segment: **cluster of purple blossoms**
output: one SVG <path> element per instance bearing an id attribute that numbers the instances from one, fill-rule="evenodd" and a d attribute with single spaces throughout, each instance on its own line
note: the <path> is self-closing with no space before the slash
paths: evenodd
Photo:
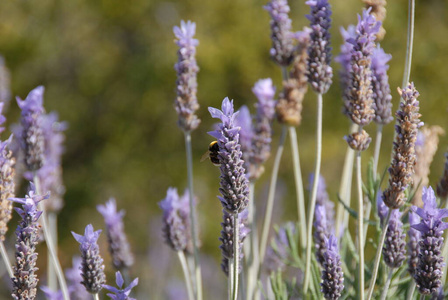
<path id="1" fill-rule="evenodd" d="M 111 298 L 109 299 L 116 300 L 137 300 L 134 298 L 129 297 L 130 294 L 132 289 L 133 288 L 138 285 L 138 278 L 134 279 L 127 287 L 123 288 L 124 283 L 124 279 L 119 271 L 117 271 L 116 274 L 116 282 L 118 289 L 112 286 L 111 286 L 104 284 L 103 286 L 104 288 L 113 293 L 108 293 L 107 296 Z"/>
<path id="2" fill-rule="evenodd" d="M 91 297 L 82 284 L 83 278 L 81 274 L 82 259 L 78 255 L 72 259 L 72 268 L 65 270 L 65 276 L 67 280 L 69 293 L 70 293 L 70 300 L 84 300 Z"/>
<path id="3" fill-rule="evenodd" d="M 405 246 L 406 245 L 405 238 L 406 236 L 403 232 L 403 224 L 401 220 L 401 215 L 402 215 L 398 209 L 392 210 L 390 219 L 386 234 L 386 237 L 382 251 L 384 260 L 387 266 L 391 268 L 399 268 L 405 259 L 405 255 L 406 251 Z"/>
<path id="4" fill-rule="evenodd" d="M 80 269 L 83 280 L 81 282 L 89 293 L 96 294 L 102 289 L 103 285 L 106 281 L 106 278 L 104 272 L 104 266 L 102 257 L 100 256 L 99 247 L 97 243 L 101 230 L 94 231 L 93 226 L 90 224 L 86 226 L 84 235 L 81 235 L 71 232 L 75 239 L 80 245 L 81 256 L 82 260 Z"/>
<path id="5" fill-rule="evenodd" d="M 178 124 L 181 129 L 187 132 L 191 131 L 197 128 L 200 122 L 195 113 L 199 108 L 199 105 L 197 101 L 197 74 L 199 70 L 195 57 L 196 47 L 199 43 L 199 40 L 193 38 L 195 34 L 196 26 L 195 22 L 187 21 L 188 22 L 181 21 L 181 27 L 175 26 L 173 29 L 174 33 L 177 39 L 176 43 L 179 48 L 178 53 L 178 61 L 174 67 L 177 73 L 177 77 L 176 86 L 177 96 L 175 100 L 175 108 L 179 118 Z"/>
<path id="6" fill-rule="evenodd" d="M 330 34 L 329 30 L 331 26 L 331 7 L 328 0 L 309 0 L 305 3 L 310 6 L 311 10 L 310 14 L 306 16 L 310 22 L 311 32 L 311 43 L 308 49 L 308 80 L 316 93 L 323 94 L 327 92 L 332 82 L 333 71 L 330 65 L 331 61 L 331 51 Z"/>
<path id="7" fill-rule="evenodd" d="M 287 66 L 291 64 L 294 58 L 293 34 L 291 31 L 291 21 L 288 15 L 290 9 L 287 0 L 272 0 L 263 8 L 268 11 L 271 17 L 270 25 L 271 27 L 271 33 L 272 47 L 270 51 L 271 58 L 278 64 L 282 66 Z"/>
<path id="8" fill-rule="evenodd" d="M 421 221 L 420 217 L 411 210 L 409 213 L 409 224 L 411 225 L 408 232 L 409 240 L 407 244 L 408 258 L 408 270 L 411 276 L 413 277 L 415 273 L 418 263 L 418 256 L 420 248 L 419 244 L 421 237 L 421 232 L 413 228 L 412 226 L 420 223 Z"/>
<path id="9" fill-rule="evenodd" d="M 221 236 L 219 239 L 222 243 L 220 247 L 222 254 L 222 260 L 221 267 L 224 273 L 227 275 L 229 274 L 229 260 L 234 258 L 234 251 L 233 246 L 234 240 L 234 215 L 229 213 L 223 208 L 223 221 L 221 224 L 222 227 Z M 251 230 L 246 226 L 248 215 L 248 210 L 246 209 L 240 213 L 238 217 L 239 219 L 239 260 L 241 261 L 243 257 L 242 253 L 242 249 L 244 240 Z M 242 269 L 240 263 L 239 265 L 239 273 Z"/>
<path id="10" fill-rule="evenodd" d="M 45 156 L 44 151 L 45 147 L 44 134 L 42 126 L 44 110 L 43 105 L 43 99 L 44 87 L 40 85 L 29 93 L 24 101 L 17 97 L 17 103 L 21 110 L 21 122 L 22 128 L 20 140 L 20 144 L 25 154 L 25 165 L 29 171 L 34 172 L 41 168 L 44 162 Z"/>
<path id="11" fill-rule="evenodd" d="M 296 232 L 296 227 L 294 223 L 288 222 L 281 226 L 276 233 L 273 244 L 267 249 L 265 263 L 266 267 L 269 272 L 282 271 L 284 270 L 286 266 L 285 262 L 289 259 L 289 250 L 291 247 L 288 235 L 289 230 L 294 236 Z"/>
<path id="12" fill-rule="evenodd" d="M 248 206 L 248 180 L 245 175 L 246 171 L 243 166 L 242 153 L 240 148 L 239 137 L 240 127 L 235 126 L 235 119 L 238 113 L 234 111 L 233 102 L 226 97 L 222 103 L 222 110 L 209 107 L 209 111 L 212 117 L 220 119 L 223 122 L 218 125 L 218 129 L 208 133 L 212 136 L 216 138 L 219 148 L 218 156 L 220 161 L 220 168 L 221 172 L 220 181 L 220 193 L 223 194 L 219 198 L 223 207 L 227 212 L 235 214 L 243 211 Z"/>
<path id="13" fill-rule="evenodd" d="M 388 63 L 392 57 L 390 54 L 386 54 L 382 48 L 378 45 L 377 47 L 373 49 L 372 56 L 371 65 L 372 75 L 371 82 L 374 102 L 375 116 L 374 120 L 376 123 L 384 125 L 389 123 L 393 120 L 392 113 L 392 98 L 389 84 L 388 79 L 387 71 L 389 67 Z"/>
<path id="14" fill-rule="evenodd" d="M 251 157 L 253 154 L 252 143 L 254 136 L 254 129 L 252 123 L 252 117 L 250 113 L 249 109 L 246 105 L 242 105 L 238 111 L 238 114 L 235 119 L 235 125 L 241 128 L 239 132 L 239 141 L 241 146 L 242 158 L 244 162 L 243 166 L 244 166 L 245 170 L 249 170 L 251 169 L 250 165 Z M 249 172 L 247 172 L 247 175 L 250 176 Z"/>
<path id="15" fill-rule="evenodd" d="M 22 205 L 22 208 L 14 208 L 22 218 L 16 230 L 16 235 L 17 239 L 15 244 L 16 252 L 15 250 L 16 263 L 13 268 L 14 276 L 12 279 L 12 295 L 14 299 L 35 299 L 37 291 L 38 278 L 36 273 L 38 269 L 36 265 L 38 254 L 35 250 L 39 240 L 39 227 L 38 220 L 43 212 L 38 210 L 38 206 L 39 202 L 48 198 L 48 196 L 35 195 L 35 186 L 31 183 L 31 189 L 25 198 L 11 198 L 10 200 Z"/>
<path id="16" fill-rule="evenodd" d="M 191 232 L 190 213 L 188 190 L 186 190 L 183 196 L 179 197 L 176 188 L 168 188 L 166 198 L 159 202 L 159 205 L 163 211 L 163 230 L 166 243 L 175 251 L 187 251 L 191 252 L 192 246 Z"/>
<path id="17" fill-rule="evenodd" d="M 125 213 L 123 210 L 117 212 L 117 208 L 115 199 L 111 198 L 105 205 L 98 205 L 97 209 L 103 216 L 105 221 L 107 232 L 108 243 L 109 247 L 109 251 L 112 257 L 114 267 L 118 270 L 126 269 L 132 266 L 134 262 L 134 258 L 130 250 L 130 247 L 125 234 L 123 221 L 122 219 Z"/>
<path id="18" fill-rule="evenodd" d="M 341 261 L 338 248 L 337 241 L 336 237 L 332 233 L 327 240 L 326 238 L 326 250 L 324 254 L 324 260 L 323 264 L 321 290 L 325 299 L 338 300 L 341 296 L 342 292 L 344 288 L 344 278 L 341 266 Z"/>
<path id="19" fill-rule="evenodd" d="M 383 193 L 383 202 L 390 208 L 398 208 L 402 206 L 406 200 L 405 190 L 412 182 L 412 176 L 414 172 L 414 168 L 416 161 L 415 146 L 418 130 L 423 124 L 420 120 L 419 103 L 416 98 L 420 95 L 411 82 L 405 89 L 399 91 L 403 100 L 400 104 L 400 109 L 396 112 L 397 124 L 395 128 L 397 134 L 394 143 L 394 154 L 391 165 L 388 171 L 390 175 L 388 188 Z"/>
<path id="20" fill-rule="evenodd" d="M 435 195 L 433 189 L 424 187 L 422 198 L 424 204 L 423 208 L 413 206 L 412 210 L 421 217 L 421 222 L 417 224 L 412 225 L 412 228 L 421 232 L 421 238 L 419 244 L 418 264 L 414 274 L 416 285 L 420 293 L 425 295 L 438 293 L 439 288 L 442 284 L 441 280 L 442 274 L 442 268 L 444 265 L 444 259 L 442 255 L 442 248 L 444 239 L 442 235 L 444 230 L 448 228 L 448 223 L 441 220 L 448 217 L 448 209 L 438 209 Z"/>
<path id="21" fill-rule="evenodd" d="M 351 53 L 354 46 L 347 40 L 353 40 L 356 36 L 356 27 L 353 25 L 349 25 L 346 30 L 342 27 L 340 28 L 340 32 L 342 36 L 344 43 L 340 47 L 340 53 L 336 58 L 335 56 L 335 61 L 341 65 L 341 68 L 339 74 L 341 87 L 343 94 L 344 102 L 349 100 L 349 86 L 351 75 L 352 70 L 351 61 Z M 343 112 L 348 115 L 345 106 Z"/>

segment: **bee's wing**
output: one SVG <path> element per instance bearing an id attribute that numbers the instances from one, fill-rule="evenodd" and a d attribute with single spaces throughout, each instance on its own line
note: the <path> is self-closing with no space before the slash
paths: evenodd
<path id="1" fill-rule="evenodd" d="M 200 162 L 202 162 L 209 158 L 210 152 L 211 151 L 206 151 L 201 157 Z"/>

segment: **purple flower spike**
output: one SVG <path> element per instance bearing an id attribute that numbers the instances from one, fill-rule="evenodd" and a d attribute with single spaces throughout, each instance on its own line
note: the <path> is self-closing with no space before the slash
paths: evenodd
<path id="1" fill-rule="evenodd" d="M 223 218 L 221 236 L 219 239 L 222 243 L 220 247 L 222 254 L 222 261 L 221 266 L 223 271 L 227 276 L 229 273 L 229 259 L 234 258 L 233 244 L 234 232 L 234 216 L 223 209 Z M 246 226 L 248 215 L 248 211 L 246 208 L 243 212 L 239 213 L 239 226 L 240 224 L 239 233 L 239 260 L 241 261 L 243 257 L 242 249 L 244 240 L 251 230 Z M 241 272 L 241 264 L 239 264 L 240 267 L 239 272 Z"/>
<path id="2" fill-rule="evenodd" d="M 180 197 L 179 196 L 176 188 L 169 188 L 167 192 L 166 198 L 159 202 L 159 205 L 163 211 L 163 230 L 166 243 L 175 251 L 190 251 L 192 242 L 191 239 L 190 221 L 189 217 L 190 209 L 188 199 L 188 192 L 186 189 L 184 196 Z"/>
<path id="3" fill-rule="evenodd" d="M 332 233 L 326 241 L 326 251 L 324 255 L 324 260 L 322 273 L 322 277 L 321 290 L 325 299 L 338 300 L 341 296 L 342 291 L 344 288 L 344 280 L 339 252 L 337 244 L 337 239 Z"/>
<path id="4" fill-rule="evenodd" d="M 131 292 L 132 288 L 133 288 L 138 285 L 138 278 L 134 279 L 127 287 L 123 289 L 124 280 L 120 272 L 118 270 L 116 273 L 116 283 L 118 287 L 118 289 L 114 287 L 104 284 L 103 287 L 113 293 L 108 293 L 107 296 L 108 296 L 113 300 L 137 300 L 128 296 Z"/>
<path id="5" fill-rule="evenodd" d="M 63 294 L 61 290 L 55 291 L 51 290 L 50 288 L 46 286 L 42 286 L 41 289 L 43 293 L 44 293 L 47 300 L 62 300 L 64 299 Z"/>
<path id="6" fill-rule="evenodd" d="M 389 210 L 387 206 L 385 204 L 382 198 L 380 191 L 379 191 L 377 195 L 377 212 L 379 217 L 382 224 L 383 226 L 385 221 L 385 220 L 387 217 L 388 212 Z"/>
<path id="7" fill-rule="evenodd" d="M 420 224 L 421 220 L 420 217 L 412 211 L 409 212 L 409 223 L 411 226 L 408 231 L 409 241 L 407 245 L 408 253 L 408 270 L 412 277 L 414 276 L 418 263 L 418 254 L 420 249 L 419 242 L 421 238 L 421 232 L 413 228 L 412 229 L 412 225 Z"/>
<path id="8" fill-rule="evenodd" d="M 392 98 L 389 84 L 388 79 L 387 71 L 389 68 L 388 62 L 390 61 L 392 57 L 390 54 L 386 54 L 382 48 L 378 45 L 377 47 L 373 49 L 372 56 L 371 66 L 372 74 L 372 87 L 374 103 L 375 115 L 374 121 L 379 124 L 383 124 L 384 125 L 389 123 L 393 120 L 392 113 Z"/>
<path id="9" fill-rule="evenodd" d="M 316 203 L 315 216 L 315 220 L 313 224 L 315 229 L 313 237 L 316 249 L 316 259 L 322 267 L 325 259 L 324 255 L 327 250 L 326 247 L 326 241 L 332 232 L 328 221 L 326 211 L 324 206 Z"/>
<path id="10" fill-rule="evenodd" d="M 270 155 L 270 148 L 272 131 L 271 124 L 275 114 L 276 101 L 274 99 L 275 91 L 275 87 L 273 86 L 272 79 L 268 78 L 257 81 L 252 90 L 258 100 L 256 105 L 257 111 L 255 119 L 254 134 L 252 146 L 253 154 L 251 157 L 251 168 L 249 171 L 250 178 L 256 179 L 256 178 L 260 177 L 264 170 L 262 165 L 266 162 Z"/>
<path id="11" fill-rule="evenodd" d="M 273 246 L 268 247 L 266 254 L 265 265 L 269 272 L 274 272 L 279 270 L 283 271 L 286 267 L 286 262 L 289 257 L 289 253 L 290 245 L 288 237 L 288 231 L 292 231 L 291 232 L 294 236 L 296 232 L 296 227 L 294 223 L 288 222 L 283 225 L 279 228 L 277 233 L 274 239 Z"/>
<path id="12" fill-rule="evenodd" d="M 289 66 L 293 60 L 294 56 L 293 34 L 291 31 L 291 21 L 288 15 L 290 9 L 287 0 L 272 0 L 263 8 L 268 11 L 271 17 L 270 25 L 271 27 L 271 33 L 272 47 L 270 51 L 271 58 L 277 63 L 282 66 Z"/>
<path id="13" fill-rule="evenodd" d="M 306 16 L 310 21 L 310 26 L 312 30 L 311 35 L 311 44 L 308 49 L 308 80 L 316 93 L 323 94 L 327 92 L 332 82 L 332 69 L 330 65 L 331 61 L 331 51 L 330 34 L 329 30 L 331 26 L 331 7 L 328 0 L 310 0 L 305 3 L 310 6 L 311 10 L 310 14 Z"/>
<path id="14" fill-rule="evenodd" d="M 199 70 L 195 57 L 196 51 L 196 47 L 199 43 L 198 40 L 193 38 L 195 34 L 196 24 L 190 21 L 185 22 L 181 20 L 181 27 L 174 26 L 173 30 L 177 39 L 175 43 L 179 46 L 178 55 L 178 61 L 174 67 L 177 73 L 177 77 L 176 86 L 177 96 L 175 100 L 175 108 L 179 119 L 178 124 L 181 129 L 187 132 L 191 131 L 197 128 L 200 122 L 195 113 L 199 108 L 199 105 L 197 101 L 197 74 Z"/>
<path id="15" fill-rule="evenodd" d="M 418 264 L 414 276 L 417 287 L 420 293 L 425 295 L 437 293 L 439 288 L 442 284 L 441 280 L 442 274 L 442 268 L 444 265 L 444 260 L 442 255 L 443 237 L 443 231 L 448 228 L 448 223 L 442 221 L 442 219 L 448 217 L 448 209 L 441 209 L 437 208 L 436 198 L 434 192 L 431 187 L 427 188 L 423 186 L 423 194 L 422 198 L 424 203 L 424 208 L 413 206 L 411 209 L 421 217 L 421 222 L 413 225 L 411 227 L 421 232 L 421 238 L 419 244 L 420 248 L 418 258 Z"/>
<path id="16" fill-rule="evenodd" d="M 400 267 L 402 263 L 405 259 L 405 235 L 403 232 L 403 224 L 401 221 L 401 214 L 398 209 L 392 210 L 388 228 L 387 229 L 385 242 L 382 251 L 384 260 L 387 266 L 391 268 L 396 268 Z"/>
<path id="17" fill-rule="evenodd" d="M 252 141 L 254 137 L 252 122 L 252 117 L 249 110 L 247 106 L 243 105 L 239 110 L 240 111 L 235 119 L 235 125 L 241 128 L 239 133 L 240 135 L 240 141 L 242 154 L 242 158 L 244 161 L 244 166 L 245 170 L 250 170 L 250 161 L 253 154 Z"/>
<path id="18" fill-rule="evenodd" d="M 372 78 L 371 63 L 373 50 L 375 46 L 374 42 L 381 23 L 376 21 L 374 16 L 370 14 L 370 10 L 363 10 L 362 17 L 358 15 L 358 23 L 356 27 L 356 33 L 355 37 L 349 37 L 346 42 L 352 44 L 350 64 L 351 64 L 351 71 L 347 89 L 347 96 L 344 102 L 346 114 L 350 117 L 352 121 L 360 126 L 364 126 L 370 123 L 375 116 L 373 106 L 373 98 L 371 84 Z"/>
<path id="19" fill-rule="evenodd" d="M 336 58 L 335 56 L 335 61 L 341 65 L 341 69 L 339 73 L 340 77 L 341 88 L 343 92 L 344 101 L 348 101 L 349 94 L 350 92 L 348 88 L 350 84 L 351 72 L 352 72 L 351 59 L 351 53 L 354 46 L 350 43 L 346 41 L 356 37 L 356 27 L 353 25 L 349 25 L 346 30 L 342 27 L 340 28 L 340 32 L 342 36 L 344 42 L 340 47 L 340 53 Z M 344 113 L 347 114 L 348 112 L 344 109 Z"/>
<path id="20" fill-rule="evenodd" d="M 84 287 L 81 283 L 83 279 L 81 272 L 82 261 L 81 257 L 77 256 L 72 258 L 72 268 L 66 270 L 65 275 L 68 282 L 68 288 L 70 295 L 70 300 L 84 300 L 91 297 Z"/>
<path id="21" fill-rule="evenodd" d="M 0 241 L 4 241 L 6 233 L 8 229 L 8 223 L 12 217 L 12 210 L 13 206 L 11 201 L 7 200 L 14 196 L 15 188 L 15 183 L 14 179 L 15 175 L 15 159 L 12 155 L 12 151 L 8 150 L 12 139 L 12 134 L 9 139 L 0 143 Z"/>
<path id="22" fill-rule="evenodd" d="M 38 279 L 36 273 L 38 269 L 36 265 L 38 254 L 35 250 L 39 240 L 39 227 L 38 220 L 43 212 L 37 210 L 38 203 L 49 197 L 43 197 L 35 194 L 34 185 L 31 184 L 31 189 L 25 198 L 11 198 L 10 200 L 22 205 L 22 208 L 14 208 L 22 218 L 16 230 L 16 235 L 15 254 L 16 262 L 13 268 L 14 277 L 12 279 L 13 288 L 12 289 L 12 297 L 15 299 L 28 299 L 32 300 L 36 298 Z"/>
<path id="23" fill-rule="evenodd" d="M 24 150 L 25 154 L 25 163 L 29 171 L 37 171 L 43 165 L 44 159 L 44 138 L 42 126 L 42 116 L 44 112 L 43 103 L 44 86 L 39 86 L 29 93 L 24 101 L 17 97 L 17 101 L 18 105 L 22 111 L 21 116 L 22 133 L 21 134 L 21 146 Z"/>
<path id="24" fill-rule="evenodd" d="M 130 250 L 130 247 L 125 234 L 123 221 L 124 211 L 117 212 L 116 202 L 114 198 L 112 198 L 104 205 L 98 205 L 97 210 L 103 215 L 106 225 L 109 248 L 113 261 L 114 267 L 119 270 L 130 267 L 134 264 L 134 259 L 132 254 Z"/>
<path id="25" fill-rule="evenodd" d="M 97 294 L 102 289 L 102 285 L 106 282 L 104 271 L 104 267 L 103 260 L 99 252 L 99 247 L 97 243 L 101 230 L 95 231 L 93 230 L 93 226 L 90 224 L 86 226 L 84 235 L 80 235 L 72 232 L 72 234 L 77 242 L 80 243 L 80 248 L 82 260 L 81 266 L 80 268 L 83 281 L 81 282 L 85 287 L 88 292 L 92 294 Z"/>
<path id="26" fill-rule="evenodd" d="M 318 185 L 317 190 L 316 203 L 323 206 L 326 211 L 327 220 L 329 223 L 331 228 L 333 228 L 334 222 L 334 204 L 330 199 L 328 194 L 327 189 L 325 178 L 321 175 L 319 175 Z M 309 174 L 309 180 L 308 191 L 312 191 L 312 185 L 314 181 L 314 173 Z"/>
<path id="27" fill-rule="evenodd" d="M 212 117 L 220 119 L 222 123 L 218 125 L 219 129 L 208 133 L 212 136 L 216 138 L 219 148 L 218 156 L 220 161 L 220 168 L 221 172 L 220 181 L 220 192 L 223 197 L 218 197 L 226 210 L 230 213 L 240 213 L 245 209 L 248 203 L 248 181 L 245 175 L 246 171 L 243 166 L 242 153 L 240 148 L 239 137 L 240 127 L 235 126 L 235 119 L 238 113 L 234 113 L 233 102 L 226 97 L 222 103 L 222 110 L 209 107 L 209 111 Z"/>

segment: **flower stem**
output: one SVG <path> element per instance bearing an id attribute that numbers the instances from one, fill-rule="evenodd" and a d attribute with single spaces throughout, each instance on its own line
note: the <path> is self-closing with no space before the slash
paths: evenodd
<path id="1" fill-rule="evenodd" d="M 259 251 L 258 246 L 258 233 L 257 229 L 255 205 L 254 201 L 254 197 L 255 183 L 250 181 L 249 186 L 249 196 L 248 219 L 248 223 L 250 227 L 251 231 L 249 237 L 246 241 L 245 245 L 248 246 L 245 250 L 247 254 L 248 253 L 246 261 L 248 266 L 247 271 L 247 276 L 246 299 L 252 300 L 257 289 L 257 281 L 258 267 L 259 263 L 258 258 Z"/>
<path id="2" fill-rule="evenodd" d="M 99 296 L 97 292 L 96 294 L 92 294 L 94 300 L 99 300 Z"/>
<path id="3" fill-rule="evenodd" d="M 407 85 L 410 79 L 411 66 L 412 62 L 413 43 L 414 35 L 414 31 L 415 9 L 415 0 L 409 0 L 408 3 L 408 14 L 407 35 L 406 56 L 403 76 L 402 87 L 403 88 Z"/>
<path id="4" fill-rule="evenodd" d="M 423 294 L 420 295 L 420 300 L 425 300 L 425 297 L 427 297 Z"/>
<path id="5" fill-rule="evenodd" d="M 3 241 L 0 241 L 0 252 L 6 267 L 8 274 L 10 278 L 13 278 L 14 276 L 11 264 L 5 247 Z"/>
<path id="6" fill-rule="evenodd" d="M 186 282 L 186 284 L 188 295 L 188 299 L 190 300 L 195 300 L 193 290 L 192 288 L 193 286 L 191 279 L 190 274 L 185 256 L 184 252 L 182 251 L 177 251 L 177 252 L 182 268 Z"/>
<path id="7" fill-rule="evenodd" d="M 234 262 L 234 258 L 232 258 L 228 260 L 228 296 L 228 300 L 232 300 L 233 295 L 234 283 L 234 266 L 235 268 Z"/>
<path id="8" fill-rule="evenodd" d="M 416 284 L 414 280 L 412 280 L 411 284 L 408 290 L 408 294 L 406 299 L 408 300 L 412 300 L 413 299 L 413 295 L 416 287 Z"/>
<path id="9" fill-rule="evenodd" d="M 48 284 L 49 288 L 53 291 L 57 291 L 57 280 L 55 272 L 55 268 L 53 262 L 49 259 L 47 263 L 47 272 Z M 58 243 L 57 238 L 57 217 L 56 213 L 52 212 L 48 212 L 48 222 L 51 236 L 55 245 L 59 244 Z"/>
<path id="10" fill-rule="evenodd" d="M 379 241 L 375 257 L 374 263 L 374 267 L 372 275 L 369 289 L 368 293 L 367 300 L 370 300 L 373 294 L 374 289 L 378 271 L 381 258 L 382 250 L 384 243 L 387 231 L 392 210 L 393 209 L 389 209 L 388 214 L 384 222 L 382 234 Z"/>
<path id="11" fill-rule="evenodd" d="M 362 300 L 364 299 L 364 239 L 363 235 L 364 229 L 364 217 L 363 201 L 364 203 L 362 189 L 361 164 L 361 151 L 358 151 L 356 158 L 356 173 L 357 181 L 358 203 L 358 244 L 359 266 L 358 274 L 359 286 L 359 299 Z"/>
<path id="12" fill-rule="evenodd" d="M 41 202 L 38 205 L 38 209 L 42 211 L 41 219 L 43 231 L 47 246 L 50 257 L 52 259 L 53 263 L 63 296 L 64 300 L 70 300 L 66 282 L 64 276 L 60 263 L 58 259 L 56 251 L 54 242 L 50 233 L 49 228 L 47 221 L 47 217 L 45 209 Z M 40 182 L 38 177 L 35 173 L 33 177 L 36 190 L 36 194 L 42 195 L 42 192 L 40 188 Z"/>
<path id="13" fill-rule="evenodd" d="M 317 142 L 316 155 L 316 161 L 315 165 L 314 178 L 310 202 L 308 213 L 307 236 L 306 249 L 306 260 L 304 280 L 304 292 L 306 295 L 309 286 L 311 269 L 311 259 L 312 237 L 312 230 L 316 200 L 317 196 L 318 181 L 320 173 L 321 158 L 322 146 L 322 113 L 323 103 L 322 94 L 317 94 L 317 123 L 316 138 Z"/>
<path id="14" fill-rule="evenodd" d="M 377 126 L 377 130 L 375 144 L 374 156 L 373 173 L 375 180 L 377 179 L 377 172 L 379 160 L 380 150 L 381 149 L 382 135 L 383 126 L 382 124 L 378 124 Z"/>
<path id="15" fill-rule="evenodd" d="M 264 220 L 260 246 L 260 266 L 263 264 L 267 243 L 271 222 L 273 206 L 274 199 L 277 180 L 280 162 L 282 156 L 287 130 L 287 126 L 283 125 L 280 139 L 276 155 L 274 161 L 273 169 L 272 171 L 269 189 L 267 202 L 265 216 Z"/>
<path id="16" fill-rule="evenodd" d="M 190 212 L 191 230 L 193 245 L 194 267 L 195 280 L 196 286 L 196 300 L 202 300 L 202 283 L 201 270 L 199 262 L 198 246 L 196 230 L 197 226 L 196 219 L 197 221 L 196 214 L 194 203 L 193 180 L 193 172 L 192 155 L 191 136 L 191 132 L 185 132 L 185 138 L 187 166 L 187 171 L 188 183 Z"/>
<path id="17" fill-rule="evenodd" d="M 301 173 L 301 169 L 299 153 L 297 137 L 296 128 L 290 125 L 289 129 L 289 133 L 291 141 L 292 152 L 293 156 L 293 167 L 294 171 L 295 179 L 297 202 L 298 216 L 300 227 L 300 234 L 301 248 L 305 250 L 306 244 L 306 226 L 305 203 L 304 197 L 303 182 Z"/>
<path id="18" fill-rule="evenodd" d="M 386 299 L 388 292 L 392 277 L 393 273 L 393 269 L 391 268 L 390 267 L 388 274 L 387 280 L 383 288 L 383 292 L 382 292 L 380 300 L 386 300 Z"/>
<path id="19" fill-rule="evenodd" d="M 347 149 L 344 162 L 341 181 L 339 191 L 339 196 L 344 203 L 349 207 L 350 207 L 352 175 L 353 171 L 354 157 L 355 151 L 348 146 L 347 145 Z M 348 228 L 348 214 L 342 203 L 338 204 L 336 219 L 336 234 L 338 237 L 342 233 L 341 228 Z M 356 131 L 358 126 L 352 122 L 349 132 L 352 133 Z"/>
<path id="20" fill-rule="evenodd" d="M 233 242 L 234 264 L 234 271 L 233 269 L 234 275 L 234 281 L 232 297 L 233 300 L 237 300 L 238 296 L 238 291 L 239 263 L 239 251 L 240 245 L 239 240 L 239 217 L 238 213 L 233 213 L 234 219 L 234 225 Z"/>

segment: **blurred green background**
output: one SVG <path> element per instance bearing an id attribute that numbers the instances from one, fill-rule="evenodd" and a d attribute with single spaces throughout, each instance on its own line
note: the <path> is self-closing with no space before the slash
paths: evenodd
<path id="1" fill-rule="evenodd" d="M 151 258 L 169 250 L 160 240 L 160 211 L 157 202 L 163 199 L 169 186 L 176 186 L 181 192 L 186 186 L 186 172 L 183 134 L 176 125 L 177 119 L 173 106 L 176 75 L 172 66 L 177 60 L 172 27 L 179 24 L 181 19 L 196 21 L 199 44 L 197 58 L 200 69 L 198 80 L 201 125 L 193 134 L 194 175 L 201 229 L 202 251 L 212 258 L 204 257 L 215 269 L 219 268 L 219 240 L 221 209 L 218 199 L 219 169 L 208 163 L 198 163 L 212 138 L 207 133 L 215 121 L 209 117 L 207 106 L 218 107 L 225 96 L 235 100 L 236 107 L 246 104 L 252 109 L 255 101 L 251 88 L 258 79 L 269 77 L 280 87 L 280 70 L 269 58 L 270 40 L 269 15 L 262 8 L 266 1 L 250 0 L 231 1 L 91 0 L 0 1 L 0 50 L 11 73 L 11 93 L 23 98 L 37 85 L 45 85 L 45 106 L 47 111 L 58 111 L 61 120 L 69 122 L 64 159 L 65 205 L 59 216 L 59 232 L 61 261 L 65 268 L 71 265 L 71 256 L 78 253 L 78 246 L 69 231 L 83 232 L 85 225 L 91 223 L 97 228 L 105 228 L 101 217 L 95 207 L 112 196 L 116 197 L 119 207 L 126 210 L 125 225 L 137 262 L 131 274 L 141 278 L 140 290 L 160 298 L 166 278 L 181 278 L 179 272 L 169 270 L 153 272 L 161 266 L 151 265 Z M 416 3 L 415 43 L 411 77 L 420 93 L 422 121 L 447 128 L 448 60 L 448 1 L 421 0 Z M 324 145 L 322 173 L 326 177 L 332 199 L 336 198 L 346 145 L 342 138 L 348 132 L 349 120 L 341 114 L 342 103 L 338 75 L 334 76 L 333 88 L 324 97 Z M 406 44 L 407 0 L 389 2 L 384 26 L 387 31 L 382 47 L 393 56 L 389 73 L 395 112 L 398 101 L 396 87 L 401 84 Z M 313 168 L 315 154 L 315 95 L 308 93 L 304 102 L 303 121 L 298 131 L 304 180 Z M 288 142 L 279 175 L 283 199 L 277 206 L 276 221 L 296 218 L 295 193 Z M 341 42 L 339 27 L 355 23 L 364 4 L 359 0 L 333 0 L 333 54 L 337 56 Z M 303 1 L 290 1 L 294 30 L 300 30 L 309 23 L 304 16 L 310 11 Z M 443 154 L 447 145 L 446 137 L 442 137 L 441 144 L 431 171 L 431 184 L 436 183 L 443 169 Z M 390 124 L 385 129 L 384 144 L 379 170 L 385 170 L 389 160 L 394 125 Z M 267 171 L 258 182 L 256 200 L 260 208 L 265 201 L 266 187 L 271 161 L 266 166 Z M 17 123 L 20 111 L 12 100 L 7 116 L 9 124 Z M 108 271 L 112 275 L 104 233 L 100 240 Z M 278 141 L 279 125 L 275 124 L 274 148 Z M 216 271 L 215 278 L 224 282 L 224 276 Z M 171 266 L 178 271 L 173 252 Z M 375 124 L 366 128 L 374 136 Z M 39 258 L 43 271 L 45 252 Z M 373 151 L 371 147 L 364 156 L 366 161 Z M 15 218 L 9 227 L 15 229 Z M 333 64 L 336 75 L 339 66 Z M 10 229 L 10 244 L 14 240 Z"/>

